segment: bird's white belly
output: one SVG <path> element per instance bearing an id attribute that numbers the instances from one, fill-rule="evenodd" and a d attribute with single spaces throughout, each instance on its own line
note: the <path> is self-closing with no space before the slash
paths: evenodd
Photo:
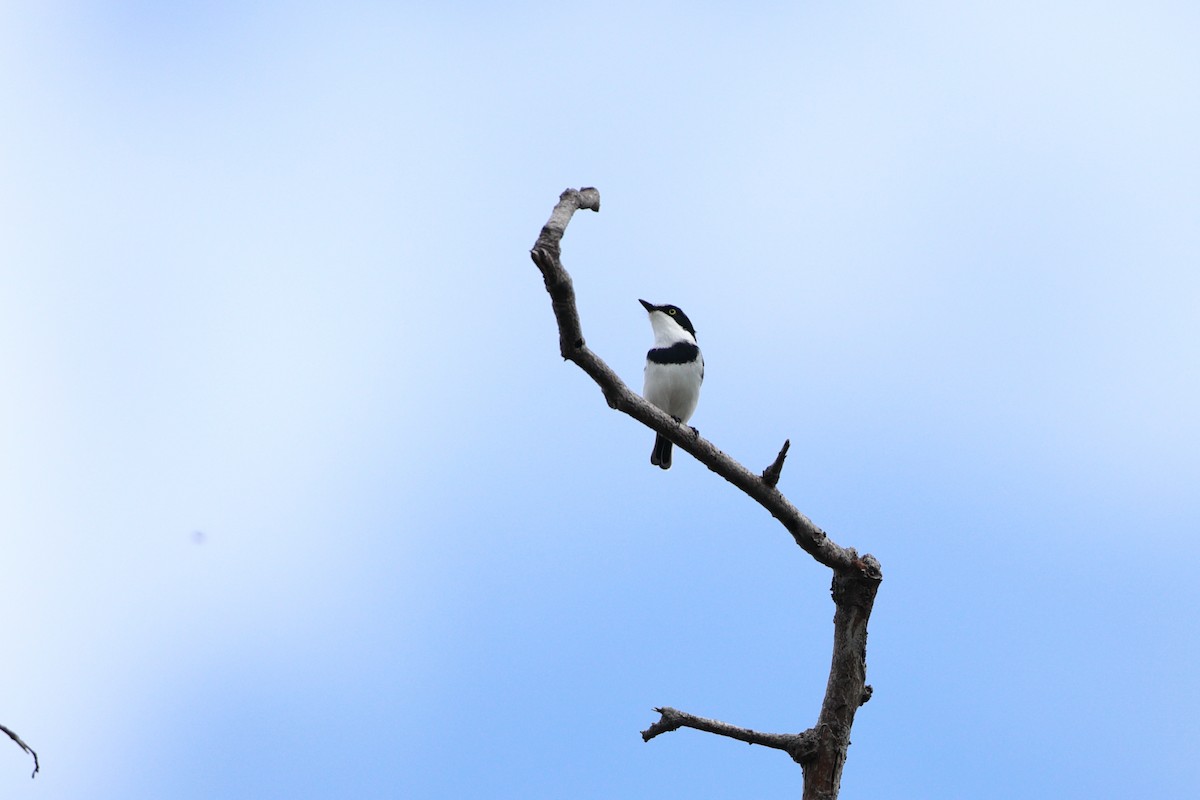
<path id="1" fill-rule="evenodd" d="M 644 396 L 646 400 L 671 415 L 686 423 L 692 417 L 698 403 L 699 389 L 702 378 L 702 365 L 698 362 L 690 364 L 647 364 L 645 371 Z"/>

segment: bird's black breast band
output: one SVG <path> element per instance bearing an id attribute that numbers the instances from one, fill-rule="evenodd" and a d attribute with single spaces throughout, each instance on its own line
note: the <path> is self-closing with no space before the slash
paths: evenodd
<path id="1" fill-rule="evenodd" d="M 684 364 L 694 362 L 698 356 L 699 350 L 697 345 L 685 342 L 678 342 L 666 348 L 655 348 L 648 351 L 646 360 L 658 364 Z"/>

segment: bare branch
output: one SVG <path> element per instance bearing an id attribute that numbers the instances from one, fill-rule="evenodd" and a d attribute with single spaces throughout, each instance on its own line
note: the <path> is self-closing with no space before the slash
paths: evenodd
<path id="1" fill-rule="evenodd" d="M 38 757 L 35 751 L 30 747 L 13 731 L 0 723 L 0 731 L 6 734 L 26 752 L 30 754 L 34 761 L 34 768 L 31 775 L 31 779 L 35 777 L 40 768 Z"/>
<path id="2" fill-rule="evenodd" d="M 790 439 L 786 439 L 774 461 L 762 474 L 762 479 L 768 486 L 775 487 L 780 479 L 783 465 L 790 447 Z"/>
<path id="3" fill-rule="evenodd" d="M 574 362 L 599 385 L 609 406 L 626 414 L 660 434 L 748 495 L 779 520 L 801 548 L 834 571 L 832 593 L 836 606 L 833 656 L 829 679 L 817 725 L 801 734 L 763 733 L 667 708 L 656 709 L 663 717 L 641 734 L 645 741 L 683 726 L 786 751 L 803 767 L 805 800 L 831 800 L 837 796 L 855 712 L 872 694 L 865 682 L 867 624 L 882 574 L 879 562 L 871 554 L 860 557 L 854 549 L 839 546 L 795 507 L 776 489 L 790 444 L 787 440 L 771 465 L 760 476 L 753 473 L 686 426 L 679 423 L 629 389 L 613 370 L 585 345 L 571 278 L 561 263 L 561 238 L 575 211 L 585 208 L 599 211 L 599 194 L 595 189 L 565 190 L 530 254 L 543 276 L 559 329 L 560 351 L 564 359 Z"/>
<path id="4" fill-rule="evenodd" d="M 812 730 L 797 734 L 764 733 L 697 716 L 668 707 L 653 709 L 661 715 L 660 720 L 641 733 L 643 739 L 646 743 L 660 734 L 686 727 L 727 737 L 746 742 L 785 751 L 797 762 L 801 763 L 816 753 L 818 739 Z"/>
<path id="5" fill-rule="evenodd" d="M 600 210 L 600 200 L 598 191 L 589 187 L 577 191 L 569 189 L 563 192 L 549 219 L 543 228 L 531 252 L 531 256 L 542 272 L 547 290 L 551 297 L 555 315 L 560 327 L 560 351 L 565 359 L 570 359 L 573 351 L 585 347 L 571 279 L 560 263 L 560 241 L 575 211 L 581 209 Z"/>
<path id="6" fill-rule="evenodd" d="M 819 562 L 838 571 L 857 571 L 858 555 L 854 549 L 839 546 L 760 475 L 754 474 L 687 426 L 677 423 L 668 415 L 633 392 L 607 364 L 586 346 L 577 309 L 572 280 L 560 261 L 560 240 L 572 214 L 580 208 L 599 209 L 599 194 L 595 189 L 565 190 L 531 252 L 531 258 L 542 273 L 560 331 L 560 351 L 564 359 L 574 362 L 599 385 L 610 407 L 627 414 L 668 439 L 756 501 L 782 523 L 799 546 Z"/>

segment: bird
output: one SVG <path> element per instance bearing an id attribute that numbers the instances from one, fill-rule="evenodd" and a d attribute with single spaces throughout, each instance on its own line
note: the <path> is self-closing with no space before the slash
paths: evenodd
<path id="1" fill-rule="evenodd" d="M 700 389 L 704 375 L 704 361 L 697 343 L 695 329 L 686 314 L 675 305 L 657 305 L 638 299 L 648 313 L 654 336 L 654 346 L 647 352 L 644 376 L 643 398 L 671 416 L 679 423 L 687 423 L 697 407 Z M 666 471 L 672 464 L 672 442 L 657 433 L 650 463 Z"/>

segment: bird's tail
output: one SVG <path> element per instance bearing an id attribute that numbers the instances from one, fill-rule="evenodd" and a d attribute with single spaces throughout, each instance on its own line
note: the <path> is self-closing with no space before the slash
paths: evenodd
<path id="1" fill-rule="evenodd" d="M 670 469 L 672 462 L 672 442 L 657 433 L 651 456 L 651 464 L 659 467 L 664 470 Z"/>

